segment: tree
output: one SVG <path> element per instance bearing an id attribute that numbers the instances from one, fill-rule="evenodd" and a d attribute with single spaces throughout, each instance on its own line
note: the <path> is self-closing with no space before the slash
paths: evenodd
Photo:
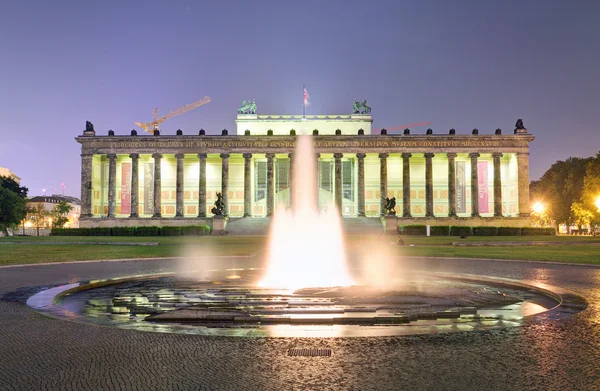
<path id="1" fill-rule="evenodd" d="M 56 205 L 54 207 L 51 214 L 52 216 L 52 220 L 53 226 L 60 227 L 58 228 L 63 228 L 68 221 L 68 214 L 73 208 L 69 203 L 65 201 L 61 201 Z"/>
<path id="2" fill-rule="evenodd" d="M 581 204 L 579 207 L 585 214 L 588 218 L 589 222 L 587 223 L 592 225 L 600 223 L 600 207 L 599 203 L 600 195 L 600 151 L 596 157 L 587 164 L 586 169 L 581 197 L 580 198 Z"/>
<path id="3" fill-rule="evenodd" d="M 565 161 L 558 161 L 551 166 L 538 181 L 532 181 L 530 185 L 531 200 L 534 202 L 538 201 L 543 203 L 546 209 L 548 218 L 554 221 L 557 226 L 562 223 L 572 224 L 576 219 L 571 207 L 574 202 L 579 201 L 582 193 L 584 178 L 586 174 L 586 166 L 594 158 L 570 158 Z"/>
<path id="4" fill-rule="evenodd" d="M 28 189 L 24 187 L 20 187 L 16 181 L 10 177 L 0 176 L 0 231 L 7 235 L 9 228 L 16 226 L 22 221 L 26 214 L 26 198 Z"/>
<path id="5" fill-rule="evenodd" d="M 48 215 L 48 211 L 44 207 L 42 204 L 37 204 L 27 209 L 27 219 L 33 223 L 37 230 L 37 236 L 39 236 L 39 231 L 40 227 L 45 227 L 45 219 Z"/>
<path id="6" fill-rule="evenodd" d="M 26 215 L 26 199 L 21 197 L 16 193 L 4 187 L 0 186 L 0 231 L 7 235 L 8 235 L 8 229 L 16 226 L 21 222 Z"/>

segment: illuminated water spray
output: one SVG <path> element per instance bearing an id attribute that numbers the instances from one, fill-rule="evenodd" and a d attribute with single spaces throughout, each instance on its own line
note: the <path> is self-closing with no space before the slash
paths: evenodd
<path id="1" fill-rule="evenodd" d="M 339 212 L 332 202 L 325 213 L 319 213 L 317 202 L 317 168 L 312 136 L 297 136 L 297 141 L 293 169 L 292 198 L 293 206 L 291 210 L 281 206 L 277 208 L 270 228 L 267 270 L 259 285 L 263 287 L 273 287 L 291 289 L 314 287 L 349 286 L 354 284 L 348 272 Z"/>

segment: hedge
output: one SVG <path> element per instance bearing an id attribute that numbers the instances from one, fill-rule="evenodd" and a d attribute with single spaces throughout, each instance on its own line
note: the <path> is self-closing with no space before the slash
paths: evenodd
<path id="1" fill-rule="evenodd" d="M 180 236 L 209 235 L 212 229 L 206 225 L 200 225 L 198 226 L 172 227 L 160 227 L 156 226 L 140 227 L 119 227 L 71 228 L 51 228 L 51 236 Z"/>
<path id="2" fill-rule="evenodd" d="M 430 235 L 433 236 L 548 236 L 555 235 L 555 228 L 513 227 L 504 227 L 482 226 L 477 227 L 459 226 L 430 226 Z M 398 233 L 402 235 L 418 235 L 422 236 L 426 235 L 426 225 L 406 225 L 398 227 Z"/>

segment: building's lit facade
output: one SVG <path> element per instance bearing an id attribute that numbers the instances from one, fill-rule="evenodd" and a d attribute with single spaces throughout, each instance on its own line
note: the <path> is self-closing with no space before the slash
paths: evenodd
<path id="1" fill-rule="evenodd" d="M 396 197 L 399 223 L 432 224 L 516 226 L 528 224 L 529 206 L 529 143 L 534 138 L 523 128 L 509 135 L 403 134 L 371 134 L 371 115 L 301 116 L 240 114 L 237 118 L 237 135 L 158 135 L 98 136 L 91 130 L 76 139 L 82 146 L 81 226 L 156 225 L 190 225 L 209 220 L 217 192 L 223 192 L 227 215 L 231 217 L 270 216 L 279 204 L 290 205 L 291 167 L 294 163 L 295 138 L 290 131 L 300 134 L 313 134 L 318 161 L 319 205 L 325 207 L 334 201 L 343 217 L 366 216 L 376 217 L 383 213 L 384 199 Z"/>

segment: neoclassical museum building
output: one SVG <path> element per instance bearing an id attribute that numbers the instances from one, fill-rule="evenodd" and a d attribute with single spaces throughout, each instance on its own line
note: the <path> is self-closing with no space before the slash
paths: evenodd
<path id="1" fill-rule="evenodd" d="M 388 134 L 385 129 L 372 132 L 372 117 L 366 114 L 344 115 L 274 115 L 238 114 L 236 134 L 207 135 L 201 130 L 192 134 L 178 130 L 174 136 L 159 133 L 139 135 L 133 130 L 130 135 L 97 135 L 92 126 L 75 139 L 81 144 L 81 227 L 112 226 L 189 225 L 210 224 L 211 212 L 218 193 L 222 193 L 226 216 L 233 218 L 269 217 L 279 204 L 290 205 L 291 174 L 294 161 L 295 134 L 312 134 L 318 163 L 318 205 L 324 208 L 334 201 L 343 217 L 378 217 L 384 213 L 385 198 L 396 198 L 396 214 L 399 224 L 524 226 L 529 224 L 529 142 L 534 139 L 519 121 L 515 130 L 503 135 L 499 129 L 491 134 L 481 134 L 475 129 L 467 134 L 458 134 L 452 129 L 444 134 L 434 134 L 430 129 L 419 134 L 406 130 L 401 134 Z"/>

